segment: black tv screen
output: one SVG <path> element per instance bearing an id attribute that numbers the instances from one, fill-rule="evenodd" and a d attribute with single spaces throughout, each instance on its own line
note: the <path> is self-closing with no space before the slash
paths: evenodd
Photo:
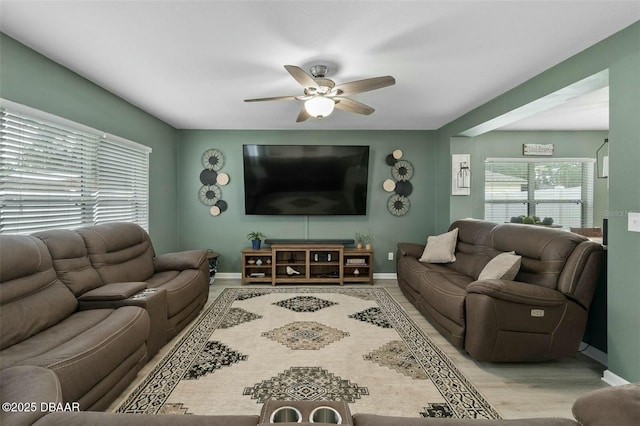
<path id="1" fill-rule="evenodd" d="M 243 145 L 245 213 L 251 215 L 366 215 L 369 150 L 369 146 L 311 145 Z"/>

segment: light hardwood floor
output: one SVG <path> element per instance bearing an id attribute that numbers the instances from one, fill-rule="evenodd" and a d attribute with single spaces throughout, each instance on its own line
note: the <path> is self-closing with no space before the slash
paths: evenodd
<path id="1" fill-rule="evenodd" d="M 384 287 L 418 325 L 446 354 L 500 414 L 505 419 L 529 417 L 559 417 L 572 418 L 571 409 L 573 402 L 579 397 L 593 390 L 608 387 L 601 379 L 605 366 L 580 353 L 571 358 L 542 363 L 513 363 L 505 364 L 478 362 L 454 347 L 430 325 L 427 321 L 402 294 L 395 280 L 375 280 L 374 286 Z M 122 396 L 128 394 L 137 384 L 155 365 L 182 335 L 178 335 L 168 344 L 146 365 Z M 218 279 L 210 286 L 209 303 L 216 299 L 224 288 L 242 286 L 239 279 Z M 267 285 L 251 285 L 252 288 L 271 287 Z M 120 398 L 111 406 L 112 411 L 117 407 Z M 357 286 L 348 284 L 348 288 Z"/>

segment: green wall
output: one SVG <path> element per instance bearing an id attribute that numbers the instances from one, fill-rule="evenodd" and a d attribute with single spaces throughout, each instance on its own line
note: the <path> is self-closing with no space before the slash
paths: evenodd
<path id="1" fill-rule="evenodd" d="M 631 381 L 640 382 L 640 233 L 627 231 L 628 212 L 640 212 L 640 132 L 639 128 L 640 110 L 640 24 L 636 24 L 634 41 L 635 49 L 610 66 L 610 176 L 609 205 L 608 292 L 608 319 L 609 327 L 608 342 L 609 370 Z"/>
<path id="2" fill-rule="evenodd" d="M 474 138 L 457 137 L 451 139 L 451 153 L 471 153 L 472 187 L 470 196 L 459 196 L 451 198 L 451 220 L 469 216 L 482 218 L 484 214 L 484 162 L 486 158 L 524 158 L 522 151 L 522 145 L 526 143 L 554 144 L 554 156 L 544 158 L 594 158 L 597 150 L 608 136 L 608 131 L 493 131 Z M 599 179 L 594 176 L 594 209 L 593 226 L 600 226 L 608 208 L 608 198 L 607 179 Z"/>
<path id="3" fill-rule="evenodd" d="M 175 250 L 177 245 L 176 230 L 177 213 L 175 204 L 176 194 L 176 131 L 172 127 L 130 104 L 66 68 L 52 61 L 0 32 L 0 97 L 50 113 L 151 147 L 153 151 L 150 155 L 150 231 L 156 252 L 161 253 Z"/>
<path id="4" fill-rule="evenodd" d="M 628 381 L 640 381 L 640 341 L 637 337 L 640 329 L 640 286 L 638 280 L 640 273 L 640 233 L 627 232 L 627 213 L 631 211 L 640 212 L 640 133 L 637 128 L 640 115 L 640 23 L 636 23 L 557 65 L 515 88 L 453 121 L 437 131 L 438 160 L 436 164 L 436 173 L 448 175 L 450 171 L 450 154 L 459 148 L 460 139 L 455 137 L 462 132 L 554 92 L 603 70 L 609 69 L 610 97 L 610 166 L 609 191 L 608 304 L 608 371 Z M 436 188 L 437 207 L 435 227 L 437 231 L 445 230 L 452 218 L 471 216 L 477 208 L 471 202 L 455 200 L 446 188 Z"/>
<path id="5" fill-rule="evenodd" d="M 183 249 L 194 248 L 209 248 L 221 253 L 219 271 L 224 272 L 237 272 L 241 270 L 240 249 L 250 246 L 245 235 L 252 230 L 258 230 L 273 238 L 353 238 L 355 232 L 372 230 L 376 237 L 373 243 L 375 254 L 375 272 L 395 272 L 395 261 L 387 261 L 387 252 L 396 252 L 396 244 L 400 241 L 424 242 L 433 229 L 434 217 L 434 188 L 437 184 L 434 179 L 434 148 L 432 131 L 294 131 L 180 130 L 178 134 L 178 206 L 179 247 Z M 256 216 L 244 214 L 242 144 L 304 144 L 369 145 L 370 149 L 367 216 Z M 222 188 L 222 198 L 230 205 L 227 211 L 216 217 L 210 215 L 208 208 L 199 202 L 197 195 L 200 187 L 201 157 L 206 149 L 218 149 L 225 156 L 225 164 L 222 170 L 230 175 L 230 183 Z M 416 172 L 411 180 L 414 190 L 410 197 L 411 209 L 404 217 L 393 217 L 386 209 L 386 202 L 390 195 L 382 189 L 383 180 L 391 177 L 389 168 L 384 159 L 395 149 L 402 149 L 405 159 L 413 164 Z"/>

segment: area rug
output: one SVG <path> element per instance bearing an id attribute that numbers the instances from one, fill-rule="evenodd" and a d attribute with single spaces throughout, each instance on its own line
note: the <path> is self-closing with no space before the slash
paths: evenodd
<path id="1" fill-rule="evenodd" d="M 353 414 L 359 412 L 416 417 L 501 418 L 498 414 L 453 363 L 415 323 L 386 290 L 381 288 L 291 287 L 267 289 L 227 288 L 199 317 L 174 347 L 115 410 L 123 413 L 244 414 L 258 414 L 264 402 L 270 398 L 288 400 L 346 400 Z"/>

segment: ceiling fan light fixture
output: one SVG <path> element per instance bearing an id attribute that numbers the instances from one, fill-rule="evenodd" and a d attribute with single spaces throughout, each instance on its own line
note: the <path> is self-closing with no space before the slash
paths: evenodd
<path id="1" fill-rule="evenodd" d="M 310 68 L 311 75 L 315 78 L 323 78 L 327 75 L 328 67 L 329 66 L 323 65 L 315 65 Z"/>
<path id="2" fill-rule="evenodd" d="M 295 100 L 303 102 L 303 106 L 299 111 L 296 122 L 302 122 L 311 117 L 321 119 L 330 115 L 335 108 L 346 111 L 363 115 L 369 115 L 375 112 L 374 108 L 349 98 L 349 96 L 382 88 L 395 84 L 395 79 L 391 76 L 384 76 L 371 78 L 343 83 L 337 86 L 334 81 L 325 77 L 328 67 L 324 65 L 316 65 L 311 68 L 311 75 L 296 65 L 284 65 L 289 74 L 304 88 L 304 95 L 298 96 L 285 96 L 249 99 L 245 99 L 245 102 L 284 100 Z"/>
<path id="3" fill-rule="evenodd" d="M 308 114 L 313 117 L 320 119 L 326 117 L 332 113 L 334 109 L 335 105 L 335 101 L 327 97 L 319 95 L 321 96 L 316 96 L 304 102 L 304 107 Z"/>

